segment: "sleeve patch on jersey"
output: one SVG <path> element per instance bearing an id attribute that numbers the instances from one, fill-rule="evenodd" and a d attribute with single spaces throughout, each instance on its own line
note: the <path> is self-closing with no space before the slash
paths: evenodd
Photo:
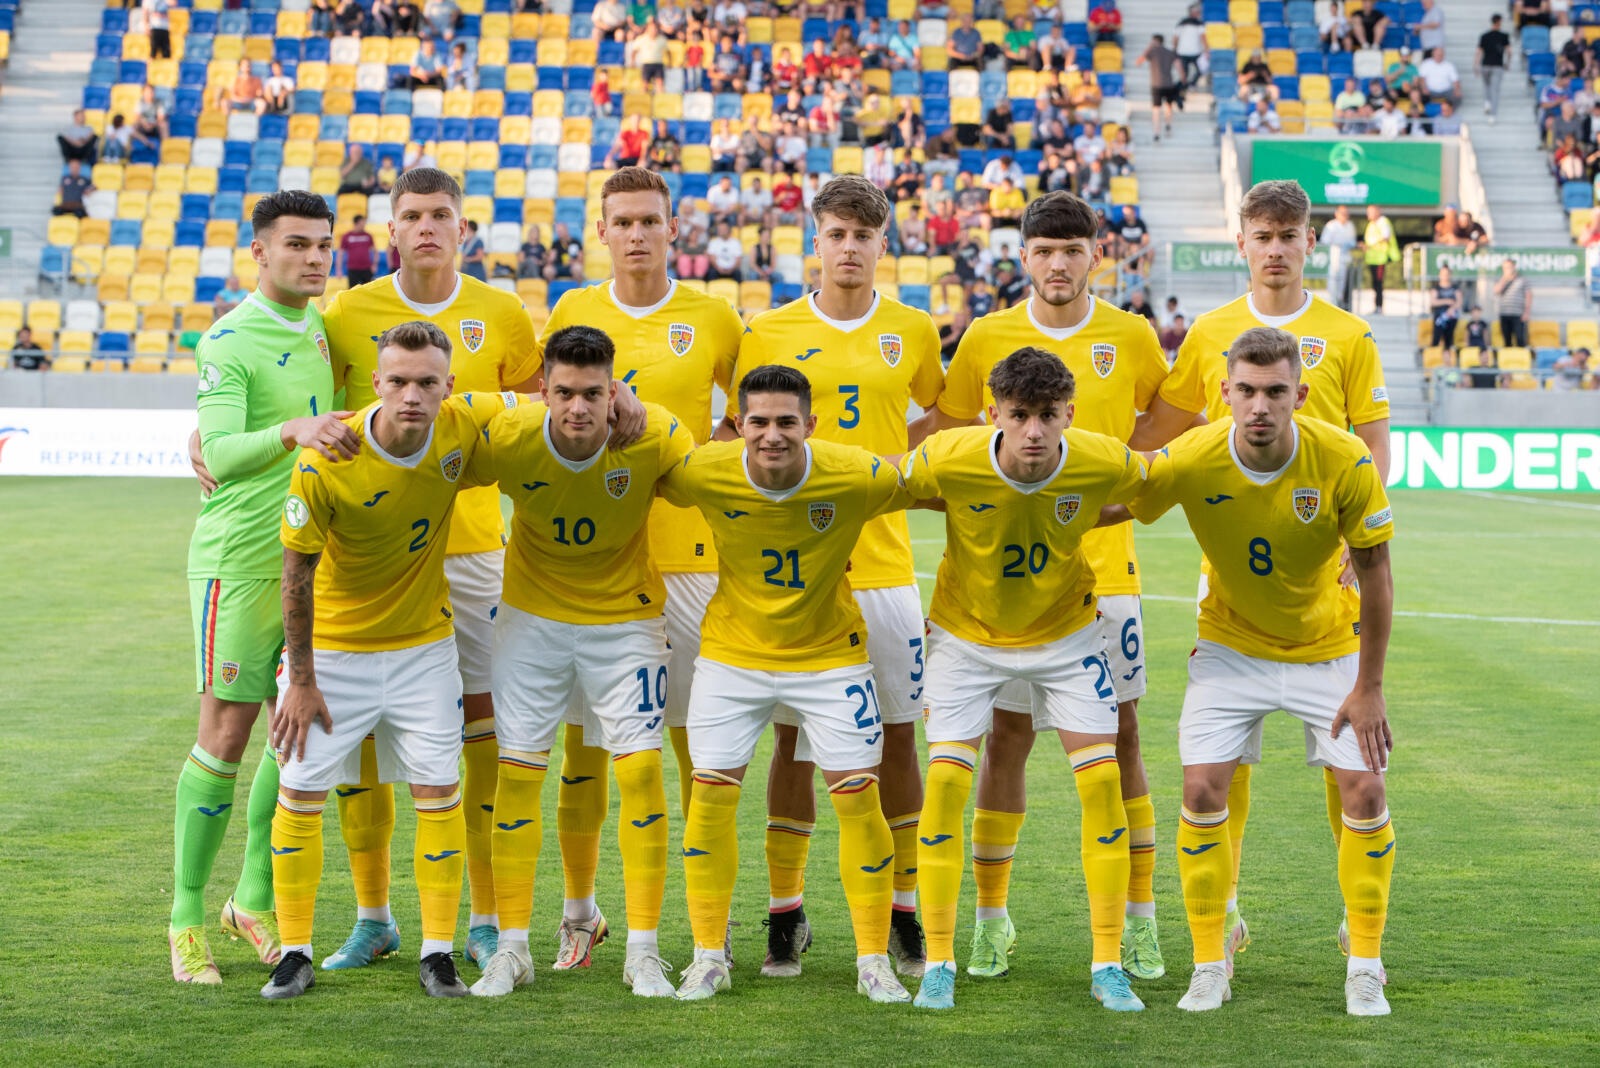
<path id="1" fill-rule="evenodd" d="M 303 500 L 295 495 L 289 495 L 285 502 L 284 510 L 285 520 L 289 527 L 294 530 L 302 529 L 309 520 L 309 509 Z"/>
<path id="2" fill-rule="evenodd" d="M 508 409 L 512 409 L 516 408 L 518 403 L 517 394 L 512 391 L 505 391 L 501 393 L 504 405 Z"/>
<path id="3" fill-rule="evenodd" d="M 322 332 L 319 331 L 314 333 L 314 340 L 322 359 L 326 365 L 331 365 L 331 356 L 329 346 L 325 336 Z"/>
<path id="4" fill-rule="evenodd" d="M 1371 395 L 1373 403 L 1387 402 L 1389 398 L 1386 387 L 1376 387 L 1371 390 Z"/>
<path id="5" fill-rule="evenodd" d="M 1386 508 L 1367 517 L 1364 520 L 1365 529 L 1372 530 L 1388 524 L 1392 521 L 1392 508 Z"/>
<path id="6" fill-rule="evenodd" d="M 202 395 L 214 390 L 220 385 L 221 377 L 219 369 L 213 364 L 208 363 L 202 365 L 199 372 L 197 392 Z"/>

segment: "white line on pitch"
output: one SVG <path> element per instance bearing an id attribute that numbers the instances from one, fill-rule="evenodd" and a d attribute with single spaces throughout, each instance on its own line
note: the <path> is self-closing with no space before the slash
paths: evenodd
<path id="1" fill-rule="evenodd" d="M 1492 492 L 1465 490 L 1464 493 L 1486 499 L 1524 503 L 1589 511 L 1600 511 L 1600 504 L 1594 504 L 1563 500 L 1547 499 L 1538 497 Z"/>
<path id="2" fill-rule="evenodd" d="M 1484 622 L 1587 627 L 1600 627 L 1600 620 L 1577 620 L 1481 615 L 1473 614 L 1395 610 L 1394 615 L 1399 617 Z M 1195 605 L 1195 597 L 1143 594 L 1142 599 L 1188 604 Z"/>

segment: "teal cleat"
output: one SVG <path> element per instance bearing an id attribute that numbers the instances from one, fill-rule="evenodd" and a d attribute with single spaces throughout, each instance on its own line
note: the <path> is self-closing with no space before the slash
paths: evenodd
<path id="1" fill-rule="evenodd" d="M 1125 925 L 1122 942 L 1122 966 L 1129 975 L 1140 980 L 1152 980 L 1161 978 L 1165 973 L 1164 962 L 1158 942 L 1156 921 L 1154 917 L 1128 916 L 1125 920 Z"/>
<path id="2" fill-rule="evenodd" d="M 946 963 L 926 968 L 918 991 L 913 1006 L 928 1009 L 951 1009 L 955 1008 L 954 993 L 955 971 L 953 963 Z"/>
<path id="3" fill-rule="evenodd" d="M 1127 973 L 1117 966 L 1108 965 L 1092 973 L 1091 995 L 1109 1010 L 1121 1012 L 1138 1012 L 1145 1008 L 1144 1003 L 1132 992 Z"/>
<path id="4" fill-rule="evenodd" d="M 498 929 L 493 925 L 476 925 L 469 928 L 465 949 L 465 957 L 481 970 L 485 967 L 498 948 Z"/>
<path id="5" fill-rule="evenodd" d="M 325 970 L 339 970 L 363 967 L 378 959 L 394 955 L 400 949 L 401 939 L 396 923 L 362 919 L 358 920 L 351 934 L 339 950 L 324 959 L 321 966 Z"/>
<path id="6" fill-rule="evenodd" d="M 1007 917 L 977 921 L 975 925 L 967 974 L 978 977 L 1001 977 L 1007 975 L 1009 968 L 1008 957 L 1014 948 L 1017 938 L 1016 930 L 1011 918 Z"/>

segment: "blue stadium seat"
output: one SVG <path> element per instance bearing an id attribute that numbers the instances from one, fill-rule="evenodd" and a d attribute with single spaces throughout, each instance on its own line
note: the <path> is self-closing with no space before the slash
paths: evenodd
<path id="1" fill-rule="evenodd" d="M 711 123 L 700 121 L 686 121 L 683 125 L 683 131 L 682 140 L 684 144 L 708 145 L 711 132 Z"/>
<path id="2" fill-rule="evenodd" d="M 774 306 L 784 303 L 788 303 L 798 299 L 803 295 L 802 286 L 798 283 L 792 283 L 785 282 L 773 284 L 772 291 Z"/>
<path id="3" fill-rule="evenodd" d="M 213 36 L 218 32 L 218 12 L 203 10 L 191 10 L 190 15 L 188 32 L 191 38 L 196 35 Z"/>
<path id="4" fill-rule="evenodd" d="M 669 171 L 661 175 L 668 188 L 669 200 L 672 205 L 677 205 L 681 198 L 683 184 L 683 174 Z"/>
<path id="5" fill-rule="evenodd" d="M 513 9 L 511 0 L 486 0 L 484 7 L 485 13 L 511 13 Z"/>
<path id="6" fill-rule="evenodd" d="M 923 284 L 913 284 L 899 286 L 899 298 L 901 302 L 909 306 L 926 312 L 930 309 L 930 286 Z"/>
<path id="7" fill-rule="evenodd" d="M 441 120 L 440 139 L 446 141 L 465 141 L 469 139 L 470 127 L 470 120 L 461 118 L 448 117 Z"/>
<path id="8" fill-rule="evenodd" d="M 495 198 L 494 203 L 493 223 L 515 223 L 520 225 L 523 221 L 523 202 L 521 198 Z"/>
<path id="9" fill-rule="evenodd" d="M 806 170 L 811 173 L 832 173 L 832 150 L 825 146 L 818 147 L 808 148 L 806 158 Z"/>
<path id="10" fill-rule="evenodd" d="M 128 333 L 119 331 L 107 331 L 99 334 L 97 339 L 96 348 L 100 353 L 119 354 L 127 354 L 130 350 L 130 339 Z"/>
<path id="11" fill-rule="evenodd" d="M 284 139 L 275 138 L 258 140 L 255 144 L 251 162 L 253 167 L 264 167 L 281 168 L 284 154 Z"/>
<path id="12" fill-rule="evenodd" d="M 1296 65 L 1297 73 L 1301 75 L 1310 74 L 1326 74 L 1326 55 L 1319 50 L 1312 49 L 1310 50 L 1296 50 Z"/>
<path id="13" fill-rule="evenodd" d="M 1025 175 L 1036 174 L 1043 159 L 1043 151 L 1036 149 L 1024 149 L 1014 153 L 1014 161 Z"/>
<path id="14" fill-rule="evenodd" d="M 276 32 L 276 12 L 252 11 L 248 15 L 246 32 L 251 36 L 260 36 L 273 37 Z M 225 16 L 223 22 L 227 21 Z"/>
<path id="15" fill-rule="evenodd" d="M 1262 0 L 1258 5 L 1258 21 L 1262 26 L 1277 25 L 1284 25 L 1287 21 L 1285 15 L 1284 4 L 1279 0 Z"/>
<path id="16" fill-rule="evenodd" d="M 1012 99 L 1011 104 L 1014 120 L 1019 123 L 1032 123 L 1036 117 L 1036 102 L 1033 97 Z"/>
<path id="17" fill-rule="evenodd" d="M 274 167 L 250 168 L 246 175 L 245 192 L 253 194 L 259 193 L 263 194 L 275 192 L 278 188 L 278 174 L 279 168 Z"/>
<path id="18" fill-rule="evenodd" d="M 247 167 L 252 163 L 253 143 L 246 141 L 227 141 L 224 146 L 224 154 L 223 165 L 228 166 L 240 166 Z"/>
<path id="19" fill-rule="evenodd" d="M 601 41 L 598 47 L 597 64 L 603 66 L 621 66 L 624 62 L 624 45 L 620 42 L 612 40 Z"/>
<path id="20" fill-rule="evenodd" d="M 135 164 L 159 164 L 159 148 L 154 145 L 145 145 L 135 140 L 130 151 L 129 162 Z"/>
<path id="21" fill-rule="evenodd" d="M 961 170 L 976 174 L 981 173 L 985 163 L 982 151 L 975 149 L 961 149 L 959 155 L 959 165 Z"/>
<path id="22" fill-rule="evenodd" d="M 195 113 L 187 114 L 174 113 L 169 115 L 169 132 L 171 136 L 181 138 L 193 138 L 196 132 L 197 118 Z"/>
<path id="23" fill-rule="evenodd" d="M 568 292 L 579 287 L 579 283 L 566 279 L 558 279 L 550 282 L 547 291 L 548 304 L 552 307 Z"/>
<path id="24" fill-rule="evenodd" d="M 96 37 L 96 57 L 120 62 L 122 51 L 122 38 L 120 34 L 101 34 Z"/>
<path id="25" fill-rule="evenodd" d="M 297 38 L 279 37 L 274 39 L 273 58 L 283 64 L 298 63 L 301 58 L 301 40 Z"/>
<path id="26" fill-rule="evenodd" d="M 302 50 L 302 60 L 306 62 L 328 62 L 330 57 L 330 47 L 328 39 L 320 36 L 314 36 L 304 40 Z"/>
<path id="27" fill-rule="evenodd" d="M 409 66 L 404 63 L 387 65 L 387 83 L 391 86 L 409 86 Z"/>
<path id="28" fill-rule="evenodd" d="M 173 243 L 175 247 L 203 247 L 205 236 L 205 221 L 185 219 L 178 222 L 175 227 Z"/>
<path id="29" fill-rule="evenodd" d="M 1288 27 L 1283 25 L 1262 26 L 1263 38 L 1263 47 L 1267 49 L 1287 49 L 1291 47 L 1291 38 Z"/>
<path id="30" fill-rule="evenodd" d="M 185 39 L 184 50 L 184 60 L 204 63 L 211 61 L 213 54 L 214 38 L 210 36 L 198 36 L 192 33 Z"/>
<path id="31" fill-rule="evenodd" d="M 591 146 L 591 170 L 603 170 L 606 166 L 606 158 L 609 152 L 609 142 L 593 142 Z"/>
<path id="32" fill-rule="evenodd" d="M 320 115 L 322 111 L 322 90 L 296 89 L 294 96 L 293 108 L 296 113 L 303 114 Z"/>
<path id="33" fill-rule="evenodd" d="M 203 91 L 207 81 L 207 68 L 205 62 L 186 60 L 179 64 L 179 87 Z"/>
<path id="34" fill-rule="evenodd" d="M 1595 203 L 1593 187 L 1589 183 L 1582 181 L 1570 181 L 1562 184 L 1561 191 L 1563 209 L 1569 212 L 1594 208 Z"/>
<path id="35" fill-rule="evenodd" d="M 574 71 L 560 67 L 546 66 L 538 69 L 537 76 L 537 88 L 542 91 L 551 90 L 563 90 L 568 88 L 567 82 Z M 515 46 L 518 42 L 512 41 L 513 49 L 511 60 L 513 64 L 517 62 Z"/>
<path id="36" fill-rule="evenodd" d="M 1098 75 L 1098 78 L 1103 97 L 1121 97 L 1125 95 L 1125 86 L 1124 75 L 1119 72 L 1109 72 Z"/>
<path id="37" fill-rule="evenodd" d="M 806 18 L 802 24 L 802 38 L 806 51 L 810 50 L 811 42 L 818 39 L 829 41 L 832 35 L 828 21 L 821 18 Z"/>
<path id="38" fill-rule="evenodd" d="M 621 129 L 621 119 L 614 116 L 596 117 L 592 124 L 592 140 L 597 143 L 609 145 L 616 141 Z"/>
<path id="39" fill-rule="evenodd" d="M 1299 78 L 1294 76 L 1281 76 L 1272 78 L 1273 84 L 1279 89 L 1279 99 L 1299 101 Z"/>
<path id="40" fill-rule="evenodd" d="M 235 192 L 219 192 L 212 200 L 212 218 L 231 221 L 243 219 L 243 195 Z"/>
<path id="41" fill-rule="evenodd" d="M 111 222 L 109 244 L 114 246 L 118 245 L 136 247 L 141 244 L 142 236 L 142 220 L 118 219 Z"/>
<path id="42" fill-rule="evenodd" d="M 82 107 L 88 110 L 108 110 L 110 106 L 110 90 L 108 86 L 92 85 L 86 85 L 83 91 L 82 98 Z"/>
<path id="43" fill-rule="evenodd" d="M 503 169 L 522 169 L 526 167 L 527 159 L 527 146 L 516 144 L 500 144 L 499 149 L 498 166 Z"/>
<path id="44" fill-rule="evenodd" d="M 479 68 L 479 89 L 485 89 L 504 90 L 506 85 L 506 67 L 498 65 L 490 65 Z"/>
<path id="45" fill-rule="evenodd" d="M 502 114 L 506 116 L 520 116 L 527 117 L 532 115 L 532 93 L 524 91 L 514 91 L 505 93 L 503 100 L 503 109 Z"/>
<path id="46" fill-rule="evenodd" d="M 1007 95 L 1007 79 L 1005 73 L 1000 71 L 983 71 L 980 77 L 980 98 L 984 106 L 987 107 Z"/>
<path id="47" fill-rule="evenodd" d="M 1287 21 L 1292 25 L 1310 25 L 1315 26 L 1316 22 L 1315 0 L 1288 0 L 1286 7 Z"/>
<path id="48" fill-rule="evenodd" d="M 101 21 L 101 34 L 120 36 L 128 31 L 129 25 L 129 17 L 126 9 L 107 9 L 102 12 Z"/>
<path id="49" fill-rule="evenodd" d="M 1234 74 L 1213 74 L 1213 95 L 1216 100 L 1223 100 L 1233 98 L 1237 92 L 1237 79 Z"/>
<path id="50" fill-rule="evenodd" d="M 1067 42 L 1075 47 L 1086 47 L 1090 45 L 1090 38 L 1087 24 L 1083 22 L 1068 22 L 1063 25 L 1063 37 Z"/>
<path id="51" fill-rule="evenodd" d="M 890 93 L 894 96 L 915 95 L 921 91 L 922 81 L 926 78 L 920 79 L 916 71 L 906 70 L 897 70 L 892 72 Z"/>
<path id="52" fill-rule="evenodd" d="M 526 38 L 512 38 L 509 44 L 508 61 L 512 64 L 531 64 L 537 61 L 537 40 Z M 559 76 L 559 68 L 545 68 L 554 69 Z"/>
<path id="53" fill-rule="evenodd" d="M 725 119 L 736 120 L 741 118 L 743 105 L 741 96 L 733 93 L 718 93 L 714 99 L 714 118 L 719 119 Z"/>
<path id="54" fill-rule="evenodd" d="M 591 88 L 593 81 L 593 69 L 586 67 L 579 68 L 567 68 L 565 72 L 565 82 L 564 89 L 569 90 L 579 90 L 587 92 Z M 564 88 L 559 83 L 552 88 Z"/>
<path id="55" fill-rule="evenodd" d="M 468 170 L 465 175 L 464 192 L 466 196 L 478 196 L 493 197 L 495 177 L 494 171 L 478 170 Z"/>
<path id="56" fill-rule="evenodd" d="M 1539 370 L 1551 370 L 1558 361 L 1567 355 L 1567 350 L 1563 348 L 1540 348 L 1535 350 L 1535 368 Z"/>
<path id="57" fill-rule="evenodd" d="M 413 117 L 411 124 L 411 136 L 419 143 L 437 140 L 440 126 L 439 120 L 431 117 L 423 118 Z"/>
<path id="58" fill-rule="evenodd" d="M 535 144 L 528 147 L 528 169 L 552 170 L 558 169 L 558 150 L 556 146 L 550 145 Z"/>
<path id="59" fill-rule="evenodd" d="M 1202 7 L 1202 17 L 1205 22 L 1211 23 L 1215 22 L 1227 24 L 1230 20 L 1229 5 L 1227 0 L 1204 0 Z"/>
<path id="60" fill-rule="evenodd" d="M 1320 47 L 1321 39 L 1316 27 L 1312 25 L 1291 25 L 1290 30 L 1290 46 L 1297 51 L 1314 50 Z"/>
<path id="61" fill-rule="evenodd" d="M 211 277 L 198 277 L 195 282 L 195 302 L 200 303 L 209 303 L 215 300 L 216 295 L 226 285 L 226 279 Z"/>
<path id="62" fill-rule="evenodd" d="M 368 91 L 356 90 L 354 94 L 354 113 L 376 115 L 381 113 L 382 98 L 383 94 L 377 91 Z"/>
<path id="63" fill-rule="evenodd" d="M 397 167 L 403 159 L 406 145 L 398 142 L 382 142 L 373 146 L 373 158 L 380 162 L 386 158 L 390 158 Z"/>
<path id="64" fill-rule="evenodd" d="M 935 98 L 925 97 L 923 103 L 923 118 L 929 129 L 929 135 L 933 135 L 935 126 L 939 127 L 940 131 L 950 125 L 950 106 L 948 98 Z"/>
<path id="65" fill-rule="evenodd" d="M 1353 54 L 1348 52 L 1338 52 L 1327 54 L 1327 68 L 1326 72 L 1330 78 L 1336 78 L 1340 79 L 1353 76 Z"/>
<path id="66" fill-rule="evenodd" d="M 593 37 L 593 23 L 592 16 L 588 14 L 575 14 L 571 16 L 569 31 L 570 38 L 575 40 Z"/>
<path id="67" fill-rule="evenodd" d="M 91 63 L 88 82 L 93 85 L 108 86 L 116 84 L 120 70 L 120 65 L 117 60 L 106 58 L 96 58 Z"/>
<path id="68" fill-rule="evenodd" d="M 471 120 L 470 133 L 470 140 L 477 141 L 498 141 L 500 134 L 499 128 L 500 120 L 492 117 L 479 117 Z"/>
<path id="69" fill-rule="evenodd" d="M 682 177 L 681 197 L 688 197 L 703 198 L 707 195 L 710 185 L 710 175 L 703 173 L 686 173 Z"/>
<path id="70" fill-rule="evenodd" d="M 218 190 L 222 191 L 243 193 L 247 191 L 248 175 L 248 169 L 244 167 L 224 167 L 218 170 Z"/>
<path id="71" fill-rule="evenodd" d="M 1531 79 L 1546 78 L 1554 77 L 1556 70 L 1556 57 L 1554 53 L 1547 51 L 1527 53 L 1526 58 L 1528 75 Z"/>
<path id="72" fill-rule="evenodd" d="M 865 6 L 865 16 L 869 19 L 873 18 L 886 19 L 888 15 L 888 0 L 866 0 Z"/>
<path id="73" fill-rule="evenodd" d="M 181 195 L 180 202 L 180 217 L 182 221 L 204 223 L 212 217 L 212 197 L 206 194 L 186 193 Z"/>

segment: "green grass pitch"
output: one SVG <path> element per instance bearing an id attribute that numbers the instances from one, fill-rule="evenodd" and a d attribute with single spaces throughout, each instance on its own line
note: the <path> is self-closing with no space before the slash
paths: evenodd
<path id="1" fill-rule="evenodd" d="M 295 1004 L 266 1004 L 255 994 L 266 974 L 247 949 L 211 934 L 225 985 L 187 989 L 171 983 L 163 933 L 170 901 L 172 790 L 197 712 L 184 562 L 197 496 L 192 484 L 156 480 L 0 479 L 0 543 L 6 560 L 0 827 L 0 1042 L 12 1063 L 497 1063 L 501 1062 L 972 1063 L 1592 1064 L 1600 1062 L 1597 781 L 1600 777 L 1595 694 L 1597 510 L 1592 498 L 1398 493 L 1397 618 L 1386 686 L 1396 740 L 1389 790 L 1400 841 L 1385 950 L 1394 1016 L 1376 1021 L 1346 1018 L 1335 930 L 1341 909 L 1319 775 L 1304 768 L 1299 726 L 1281 715 L 1269 722 L 1266 759 L 1256 776 L 1241 900 L 1256 941 L 1240 959 L 1231 1005 L 1199 1019 L 1177 1011 L 1191 953 L 1173 856 L 1180 779 L 1174 727 L 1194 628 L 1192 598 L 1199 554 L 1178 515 L 1141 531 L 1150 689 L 1140 712 L 1159 822 L 1156 894 L 1169 976 L 1136 986 L 1150 1007 L 1140 1015 L 1107 1014 L 1088 997 L 1089 942 L 1072 777 L 1058 743 L 1042 738 L 1030 768 L 1031 811 L 1018 853 L 1010 904 L 1021 935 L 1009 978 L 959 981 L 957 1011 L 938 1015 L 870 1004 L 853 993 L 853 948 L 836 872 L 834 823 L 825 806 L 812 849 L 808 911 L 819 934 L 799 981 L 762 980 L 764 752 L 756 757 L 742 804 L 734 989 L 702 1006 L 634 1000 L 621 984 L 622 941 L 600 948 L 589 971 L 550 973 L 561 891 L 552 784 L 535 906 L 537 982 L 504 1001 L 428 1002 L 416 986 L 417 909 L 410 862 L 413 820 L 404 804 L 396 834 L 394 904 L 406 943 L 400 956 L 363 971 L 319 975 L 318 987 Z M 336 819 L 331 818 L 316 935 L 319 958 L 343 941 L 354 907 Z M 680 968 L 690 956 L 680 864 L 670 863 L 661 945 Z M 240 811 L 207 894 L 212 925 L 238 871 L 244 828 Z M 601 907 L 622 928 L 621 882 L 613 832 L 608 827 L 598 888 Z M 926 595 L 939 557 L 939 518 L 921 513 L 911 521 Z M 968 875 L 957 938 L 963 961 L 974 897 Z"/>

